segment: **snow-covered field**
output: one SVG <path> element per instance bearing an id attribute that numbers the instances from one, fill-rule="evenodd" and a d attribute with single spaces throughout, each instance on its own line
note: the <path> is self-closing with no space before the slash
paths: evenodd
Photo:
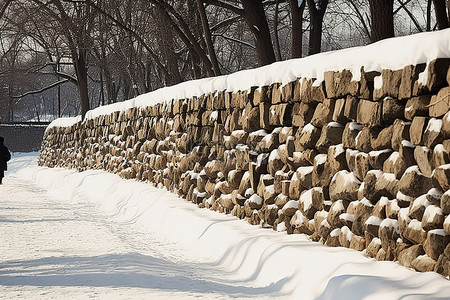
<path id="1" fill-rule="evenodd" d="M 328 247 L 309 241 L 302 235 L 288 235 L 257 227 L 230 216 L 199 208 L 164 190 L 156 189 L 147 184 L 122 179 L 117 176 L 100 171 L 75 172 L 71 170 L 36 167 L 37 154 L 15 154 L 4 182 L 0 187 L 0 298 L 11 299 L 61 298 L 145 299 L 188 299 L 193 298 L 218 299 L 242 298 L 352 299 L 450 299 L 450 282 L 436 273 L 417 273 L 392 262 L 378 262 L 350 249 Z"/>

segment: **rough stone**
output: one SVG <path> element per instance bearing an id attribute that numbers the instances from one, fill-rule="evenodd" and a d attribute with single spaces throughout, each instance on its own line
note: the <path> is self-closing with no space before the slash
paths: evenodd
<path id="1" fill-rule="evenodd" d="M 444 217 L 444 215 L 440 207 L 433 205 L 429 205 L 425 210 L 423 215 L 422 222 L 422 228 L 426 231 L 430 231 L 436 229 L 443 229 Z"/>
<path id="2" fill-rule="evenodd" d="M 362 181 L 370 169 L 369 157 L 368 153 L 360 152 L 356 154 L 355 159 L 355 163 L 354 172 L 357 178 Z"/>
<path id="3" fill-rule="evenodd" d="M 342 141 L 344 148 L 349 148 L 356 149 L 356 138 L 363 127 L 354 122 L 350 122 L 345 125 L 345 126 L 344 130 L 342 134 Z"/>
<path id="4" fill-rule="evenodd" d="M 357 123 L 365 125 L 371 127 L 381 125 L 382 102 L 375 102 L 367 100 L 360 100 L 358 104 L 357 115 Z"/>
<path id="5" fill-rule="evenodd" d="M 331 181 L 329 191 L 331 200 L 342 200 L 353 201 L 357 199 L 358 190 L 360 185 L 361 185 L 361 181 L 357 179 L 353 172 L 349 172 L 345 170 L 337 172 Z"/>
<path id="6" fill-rule="evenodd" d="M 316 144 L 316 148 L 319 152 L 323 153 L 327 153 L 330 146 L 340 144 L 342 141 L 342 136 L 344 129 L 344 127 L 338 123 L 334 122 L 330 122 L 325 126 L 322 129 L 320 137 L 317 142 Z"/>
<path id="7" fill-rule="evenodd" d="M 433 169 L 432 162 L 433 153 L 432 150 L 426 147 L 421 146 L 417 146 L 414 150 L 414 158 L 418 165 L 420 170 L 425 176 L 430 177 L 431 177 Z"/>
<path id="8" fill-rule="evenodd" d="M 415 116 L 412 121 L 410 129 L 410 141 L 415 145 L 421 145 L 422 143 L 422 139 L 423 133 L 429 118 L 420 116 Z"/>
<path id="9" fill-rule="evenodd" d="M 398 180 L 396 179 L 394 174 L 390 173 L 382 173 L 378 178 L 378 179 L 375 184 L 375 190 L 382 196 L 387 197 L 391 199 L 395 197 L 398 191 Z"/>
<path id="10" fill-rule="evenodd" d="M 347 123 L 348 119 L 345 115 L 345 107 L 346 99 L 344 98 L 340 98 L 335 101 L 335 105 L 333 114 L 332 119 L 334 121 L 343 124 Z"/>
<path id="11" fill-rule="evenodd" d="M 335 101 L 330 99 L 325 99 L 324 101 L 318 104 L 315 110 L 314 114 L 310 123 L 317 127 L 322 127 L 332 121 L 333 113 L 334 113 Z"/>
<path id="12" fill-rule="evenodd" d="M 403 120 L 398 119 L 394 121 L 392 135 L 391 143 L 392 149 L 396 150 L 394 151 L 399 151 L 400 147 L 401 144 L 403 140 L 408 140 L 410 133 L 409 134 L 411 123 L 402 121 Z"/>
<path id="13" fill-rule="evenodd" d="M 316 187 L 302 193 L 299 199 L 298 206 L 298 210 L 305 216 L 309 219 L 313 218 L 315 213 L 323 208 L 324 198 L 322 188 Z"/>
<path id="14" fill-rule="evenodd" d="M 295 150 L 298 152 L 303 151 L 307 149 L 313 148 L 317 142 L 321 134 L 321 133 L 320 129 L 309 123 L 304 128 L 303 126 L 302 130 L 298 130 L 295 136 Z"/>
<path id="15" fill-rule="evenodd" d="M 398 260 L 401 265 L 405 267 L 412 268 L 411 264 L 413 260 L 417 258 L 417 257 L 425 254 L 424 250 L 422 245 L 418 244 L 420 245 L 414 245 L 400 252 L 398 256 Z"/>
<path id="16" fill-rule="evenodd" d="M 428 63 L 428 70 L 427 87 L 429 91 L 436 91 L 448 84 L 446 80 L 446 75 L 447 75 L 450 63 L 450 58 L 438 58 Z"/>
<path id="17" fill-rule="evenodd" d="M 369 160 L 370 166 L 374 169 L 382 170 L 384 162 L 388 159 L 392 152 L 392 150 L 390 149 L 387 149 L 383 150 L 375 151 L 371 151 L 367 154 L 369 154 Z"/>
<path id="18" fill-rule="evenodd" d="M 388 125 L 392 124 L 395 119 L 402 118 L 404 114 L 405 108 L 405 106 L 402 102 L 397 99 L 392 98 L 388 97 L 383 100 L 382 109 L 382 121 L 383 123 Z"/>
<path id="19" fill-rule="evenodd" d="M 445 164 L 447 165 L 442 165 L 438 167 L 434 170 L 432 178 L 435 186 L 440 188 L 444 191 L 446 191 L 450 189 L 450 164 Z"/>
<path id="20" fill-rule="evenodd" d="M 398 98 L 401 99 L 409 99 L 412 97 L 414 86 L 414 84 L 418 78 L 420 73 L 424 71 L 426 66 L 425 64 L 414 65 L 416 66 L 410 65 L 403 68 L 402 77 L 399 89 L 399 94 Z"/>
<path id="21" fill-rule="evenodd" d="M 400 85 L 401 84 L 402 74 L 403 70 L 395 70 L 383 69 L 382 72 L 382 89 L 383 95 L 390 96 L 388 97 L 398 98 L 398 94 Z"/>
<path id="22" fill-rule="evenodd" d="M 442 116 L 450 110 L 450 87 L 445 87 L 440 90 L 437 95 L 432 96 L 429 106 L 429 113 L 431 117 L 440 117 Z"/>
<path id="23" fill-rule="evenodd" d="M 357 117 L 358 107 L 359 99 L 353 96 L 349 95 L 348 95 L 345 100 L 344 112 L 344 116 L 349 119 L 355 121 L 356 121 Z"/>
<path id="24" fill-rule="evenodd" d="M 423 245 L 426 254 L 432 259 L 436 261 L 437 261 L 439 257 L 444 251 L 450 240 L 448 235 L 446 235 L 444 231 L 441 229 L 434 229 L 436 230 L 432 230 L 427 233 L 427 237 Z"/>
<path id="25" fill-rule="evenodd" d="M 314 112 L 316 108 L 316 105 L 304 103 L 305 102 L 298 102 L 293 105 L 292 114 L 292 125 L 298 127 L 302 127 L 311 122 Z"/>
<path id="26" fill-rule="evenodd" d="M 432 163 L 433 167 L 436 167 L 450 163 L 450 157 L 448 152 L 445 148 L 443 144 L 439 144 L 435 146 L 432 152 Z"/>
<path id="27" fill-rule="evenodd" d="M 352 232 L 358 235 L 363 236 L 364 234 L 364 229 L 365 231 L 364 225 L 367 220 L 371 215 L 373 210 L 373 206 L 367 199 L 363 199 L 357 203 L 355 212 L 354 216 L 354 220 L 352 226 Z"/>
<path id="28" fill-rule="evenodd" d="M 393 133 L 393 129 L 394 127 L 392 124 L 391 126 L 384 128 L 379 132 L 378 131 L 378 135 L 372 135 L 371 142 L 371 147 L 375 150 L 383 150 L 391 148 L 391 142 Z"/>
<path id="29" fill-rule="evenodd" d="M 426 194 L 427 191 L 432 188 L 431 179 L 422 174 L 417 166 L 412 166 L 406 170 L 404 174 L 401 178 L 398 184 L 398 188 L 400 192 L 408 196 L 417 197 L 421 195 Z"/>
<path id="30" fill-rule="evenodd" d="M 431 118 L 428 123 L 423 135 L 423 144 L 429 148 L 433 148 L 438 144 L 442 143 L 444 139 L 444 137 L 442 131 L 442 125 L 443 123 L 441 119 L 439 119 Z"/>
<path id="31" fill-rule="evenodd" d="M 404 114 L 405 118 L 409 120 L 411 120 L 416 116 L 428 116 L 428 105 L 430 104 L 431 96 L 432 95 L 423 95 L 415 97 L 414 97 L 408 100 L 405 107 Z"/>

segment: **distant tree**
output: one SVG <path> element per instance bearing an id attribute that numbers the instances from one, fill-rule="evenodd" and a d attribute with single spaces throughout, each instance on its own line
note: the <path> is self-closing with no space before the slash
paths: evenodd
<path id="1" fill-rule="evenodd" d="M 437 25 L 438 29 L 444 29 L 449 27 L 449 19 L 447 15 L 447 11 L 446 0 L 433 0 L 433 5 L 434 3 L 436 17 Z M 450 1 L 447 0 L 447 5 L 449 5 Z"/>
<path id="2" fill-rule="evenodd" d="M 320 53 L 321 51 L 322 36 L 323 20 L 328 4 L 329 0 L 307 0 L 310 17 L 310 22 L 309 45 L 309 55 Z"/>
<path id="3" fill-rule="evenodd" d="M 260 66 L 269 64 L 275 62 L 275 53 L 273 48 L 271 36 L 269 27 L 265 13 L 263 1 L 261 0 L 240 0 L 242 6 L 234 5 L 228 2 L 220 0 L 206 0 L 207 3 L 221 7 L 229 10 L 242 17 L 247 25 L 249 30 L 253 36 L 258 63 Z"/>
<path id="4" fill-rule="evenodd" d="M 303 44 L 302 40 L 303 36 L 303 15 L 306 4 L 305 0 L 289 0 L 292 21 L 291 40 L 291 58 L 298 58 L 302 57 L 302 48 Z"/>
<path id="5" fill-rule="evenodd" d="M 387 38 L 394 37 L 394 27 L 393 0 L 369 0 L 371 17 L 371 42 L 376 42 L 383 39 Z"/>

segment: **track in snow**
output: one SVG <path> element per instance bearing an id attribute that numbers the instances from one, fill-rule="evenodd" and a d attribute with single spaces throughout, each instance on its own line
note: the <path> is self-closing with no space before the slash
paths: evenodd
<path id="1" fill-rule="evenodd" d="M 101 213 L 95 205 L 79 197 L 74 201 L 69 202 L 50 197 L 46 191 L 32 184 L 11 176 L 5 178 L 4 185 L 0 185 L 0 298 L 47 298 L 159 298 L 219 298 L 224 299 L 269 296 L 264 288 L 239 285 L 241 283 L 223 280 L 222 270 L 208 268 L 208 265 L 193 261 L 182 261 L 182 249 L 158 241 L 148 232 L 141 229 L 135 224 L 116 223 L 112 218 Z"/>

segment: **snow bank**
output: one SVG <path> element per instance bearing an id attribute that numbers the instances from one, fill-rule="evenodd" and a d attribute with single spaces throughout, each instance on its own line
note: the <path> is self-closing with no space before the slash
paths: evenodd
<path id="1" fill-rule="evenodd" d="M 163 242 L 175 243 L 184 249 L 187 257 L 201 257 L 210 268 L 221 267 L 227 271 L 223 275 L 233 274 L 233 282 L 252 281 L 257 286 L 264 286 L 267 293 L 274 293 L 276 298 L 311 299 L 395 299 L 403 298 L 414 299 L 446 298 L 450 293 L 450 283 L 437 273 L 417 273 L 392 262 L 377 262 L 364 256 L 363 253 L 344 248 L 333 248 L 309 241 L 304 235 L 289 235 L 251 225 L 234 217 L 199 208 L 169 192 L 132 180 L 125 180 L 116 175 L 94 170 L 82 172 L 57 168 L 47 168 L 27 165 L 28 157 L 17 157 L 12 160 L 10 176 L 16 176 L 21 179 L 35 182 L 39 186 L 49 189 L 53 196 L 61 197 L 70 201 L 76 201 L 82 197 L 93 202 L 120 222 L 136 222 L 158 235 Z"/>

